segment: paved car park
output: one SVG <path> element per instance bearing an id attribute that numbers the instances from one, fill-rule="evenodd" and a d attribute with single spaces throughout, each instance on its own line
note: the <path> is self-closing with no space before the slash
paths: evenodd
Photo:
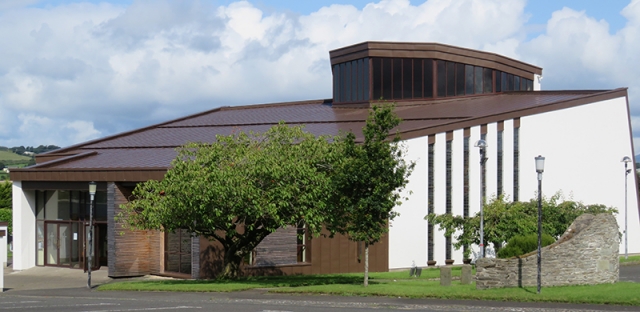
<path id="1" fill-rule="evenodd" d="M 520 311 L 525 312 L 550 311 L 639 311 L 640 307 L 631 307 L 596 305 L 581 305 L 479 301 L 462 301 L 375 297 L 350 297 L 328 296 L 288 295 L 271 294 L 264 290 L 256 290 L 227 293 L 182 293 L 160 292 L 122 292 L 89 290 L 86 286 L 87 274 L 79 270 L 75 270 L 46 267 L 38 267 L 28 270 L 15 272 L 10 269 L 5 269 L 5 292 L 0 295 L 0 311 L 135 311 L 153 311 L 158 310 L 181 311 L 199 310 L 212 311 L 257 312 L 340 311 L 351 312 L 367 310 L 384 311 L 408 310 L 413 311 Z M 640 280 L 640 266 L 621 266 L 621 280 Z M 98 285 L 114 281 L 105 275 L 107 270 L 99 270 L 92 273 L 92 285 Z M 160 279 L 160 277 L 142 277 L 136 279 Z"/>

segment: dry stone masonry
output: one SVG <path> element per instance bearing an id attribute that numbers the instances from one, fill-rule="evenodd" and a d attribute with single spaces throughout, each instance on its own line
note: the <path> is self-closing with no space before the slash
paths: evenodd
<path id="1" fill-rule="evenodd" d="M 575 220 L 557 242 L 542 249 L 542 265 L 541 274 L 542 286 L 555 286 L 612 283 L 619 281 L 619 245 L 620 239 L 618 227 L 615 217 L 610 214 L 583 214 Z M 537 251 L 525 255 L 508 259 L 485 258 L 477 260 L 476 289 L 531 286 L 537 285 Z"/>

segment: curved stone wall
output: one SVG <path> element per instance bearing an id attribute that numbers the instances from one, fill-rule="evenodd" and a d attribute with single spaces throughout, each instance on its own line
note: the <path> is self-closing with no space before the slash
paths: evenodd
<path id="1" fill-rule="evenodd" d="M 619 243 L 620 239 L 618 227 L 615 217 L 610 214 L 583 214 L 575 220 L 557 242 L 542 249 L 542 261 L 541 276 L 542 286 L 555 286 L 612 283 L 619 281 Z M 537 251 L 525 255 L 508 259 L 485 258 L 477 260 L 476 288 L 481 289 L 505 287 L 512 287 L 533 286 L 537 285 Z"/>

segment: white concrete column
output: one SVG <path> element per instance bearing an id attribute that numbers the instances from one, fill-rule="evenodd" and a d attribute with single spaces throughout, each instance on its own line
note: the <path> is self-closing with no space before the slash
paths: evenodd
<path id="1" fill-rule="evenodd" d="M 6 267 L 7 255 L 7 243 L 6 245 L 8 235 L 7 228 L 7 226 L 2 226 L 0 229 L 5 231 L 5 235 L 4 235 L 0 238 L 3 242 L 0 246 L 0 258 L 3 259 L 2 265 L 0 268 L 0 292 L 4 292 L 4 268 Z"/>
<path id="2" fill-rule="evenodd" d="M 13 270 L 24 270 L 35 266 L 36 260 L 35 254 L 36 230 L 35 205 L 35 191 L 27 190 L 22 189 L 21 181 L 13 181 L 12 191 L 13 223 Z"/>
<path id="3" fill-rule="evenodd" d="M 7 244 L 9 232 L 8 231 L 8 226 L 4 225 L 0 227 L 0 231 L 4 231 L 4 235 L 0 237 L 0 263 L 2 268 L 6 267 L 8 258 L 7 257 Z"/>

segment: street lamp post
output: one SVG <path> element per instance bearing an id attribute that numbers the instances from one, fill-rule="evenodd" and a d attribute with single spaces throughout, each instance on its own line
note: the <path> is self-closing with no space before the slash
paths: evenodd
<path id="1" fill-rule="evenodd" d="M 628 195 L 627 186 L 628 175 L 631 171 L 631 169 L 628 169 L 628 163 L 632 162 L 631 158 L 627 156 L 624 156 L 621 162 L 624 162 L 625 170 L 625 231 L 624 229 L 625 237 L 625 259 L 628 259 L 628 236 L 627 232 L 628 228 L 627 229 L 628 219 L 628 213 L 627 204 L 628 198 L 627 200 Z"/>
<path id="2" fill-rule="evenodd" d="M 92 264 L 93 242 L 93 217 L 94 199 L 96 191 L 96 183 L 92 181 L 89 183 L 90 203 L 90 216 L 89 225 L 88 242 L 89 246 L 88 259 L 88 276 L 87 287 L 91 290 L 91 268 Z"/>
<path id="3" fill-rule="evenodd" d="M 535 159 L 536 171 L 538 175 L 538 248 L 537 271 L 537 293 L 540 294 L 541 288 L 541 248 L 542 226 L 542 175 L 544 170 L 544 166 L 545 158 L 539 155 Z"/>
<path id="4" fill-rule="evenodd" d="M 480 157 L 480 247 L 480 258 L 485 258 L 484 233 L 484 216 L 483 212 L 484 200 L 484 196 L 483 191 L 485 187 L 484 185 L 485 181 L 485 164 L 488 158 L 486 156 L 486 151 L 487 145 L 486 141 L 481 139 L 475 143 L 475 147 L 479 147 Z"/>

